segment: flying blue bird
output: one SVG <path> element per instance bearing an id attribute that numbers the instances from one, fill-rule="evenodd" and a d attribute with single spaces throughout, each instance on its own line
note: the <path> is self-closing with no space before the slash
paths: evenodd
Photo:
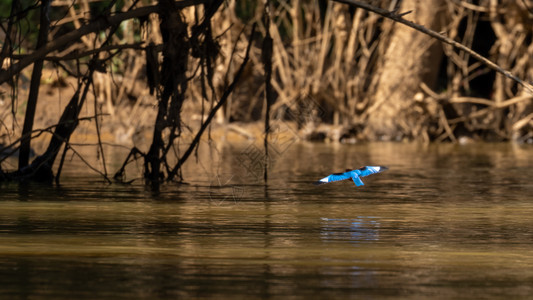
<path id="1" fill-rule="evenodd" d="M 352 179 L 356 186 L 363 186 L 364 184 L 360 178 L 373 174 L 379 173 L 388 169 L 387 167 L 381 166 L 365 166 L 359 169 L 351 170 L 347 169 L 345 173 L 334 173 L 313 183 L 317 185 L 343 180 Z"/>

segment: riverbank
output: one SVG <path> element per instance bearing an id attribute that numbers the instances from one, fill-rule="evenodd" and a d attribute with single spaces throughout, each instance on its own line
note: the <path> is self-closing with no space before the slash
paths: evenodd
<path id="1" fill-rule="evenodd" d="M 80 114 L 80 122 L 69 142 L 73 144 L 95 144 L 99 142 L 109 145 L 124 147 L 136 147 L 146 153 L 152 141 L 153 127 L 157 112 L 157 98 L 149 94 L 147 88 L 142 89 L 143 82 L 137 82 L 138 87 L 136 95 L 128 95 L 130 100 L 113 103 L 112 99 L 101 100 L 90 94 Z M 34 124 L 34 132 L 32 140 L 32 147 L 36 153 L 44 152 L 52 135 L 53 130 L 67 104 L 75 92 L 76 81 L 51 70 L 45 70 L 38 100 Z M 297 117 L 290 115 L 270 121 L 269 140 L 271 144 L 291 140 L 309 140 L 323 142 L 357 143 L 360 139 L 353 128 L 339 125 L 323 124 L 311 121 L 305 116 Z M 3 85 L 0 109 L 3 125 L 0 129 L 0 143 L 6 146 L 18 142 L 24 122 L 26 100 L 28 96 L 28 81 L 23 79 L 31 76 L 31 69 L 23 73 L 21 83 L 17 90 L 16 101 L 11 101 L 11 91 L 9 86 Z M 263 120 L 244 122 L 230 122 L 224 113 L 225 106 L 218 113 L 202 136 L 203 140 L 212 140 L 225 142 L 262 141 L 265 135 L 265 125 Z M 196 135 L 208 116 L 209 108 L 202 108 L 198 101 L 188 99 L 184 103 L 181 115 L 183 124 L 180 145 L 188 145 Z M 98 111 L 98 120 L 95 119 L 95 110 Z"/>

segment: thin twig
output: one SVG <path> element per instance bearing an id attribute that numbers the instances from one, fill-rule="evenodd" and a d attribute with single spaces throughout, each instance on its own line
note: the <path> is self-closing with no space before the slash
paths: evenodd
<path id="1" fill-rule="evenodd" d="M 100 130 L 100 126 L 97 115 L 94 119 L 95 121 L 95 127 L 97 135 L 98 145 L 98 151 L 99 151 L 102 158 L 102 163 L 105 176 L 107 179 L 107 172 L 105 156 L 104 150 L 102 144 L 101 134 Z M 92 84 L 94 96 L 94 111 L 96 115 L 97 113 L 98 108 L 97 101 L 96 91 L 95 86 L 93 81 Z"/>
<path id="2" fill-rule="evenodd" d="M 79 157 L 82 161 L 84 163 L 92 170 L 96 172 L 104 178 L 108 183 L 112 183 L 112 182 L 107 176 L 107 174 L 105 174 L 100 171 L 94 167 L 87 161 L 84 159 L 82 155 L 78 153 L 75 149 L 67 144 L 68 148 L 73 151 L 73 153 Z"/>
<path id="3" fill-rule="evenodd" d="M 12 155 L 17 151 L 19 147 L 15 147 L 15 144 L 16 145 L 21 141 L 22 137 L 20 137 L 14 141 L 10 144 L 0 149 L 0 156 L 2 156 L 2 158 L 0 158 L 0 163 Z M 48 133 L 53 134 L 55 133 L 51 130 L 57 127 L 65 124 L 64 122 L 60 122 L 58 123 L 45 128 L 41 129 L 32 130 L 29 134 L 32 134 L 31 139 L 34 139 L 42 135 L 42 134 L 47 132 Z M 95 117 L 84 117 L 82 118 L 78 118 L 77 121 L 81 121 L 90 120 L 94 118 Z M 7 151 L 7 150 L 12 150 L 8 152 Z"/>
<path id="4" fill-rule="evenodd" d="M 82 52 L 71 51 L 71 53 L 61 56 L 44 56 L 43 60 L 56 62 L 59 61 L 70 60 L 74 60 L 102 52 L 108 52 L 114 50 L 134 49 L 135 50 L 144 50 L 147 48 L 143 46 L 143 42 L 138 42 L 138 43 L 103 46 L 98 48 Z M 12 58 L 17 60 L 21 60 L 32 55 L 33 54 L 24 54 L 22 55 L 13 55 Z M 156 45 L 157 52 L 161 52 L 163 48 L 163 45 Z"/>

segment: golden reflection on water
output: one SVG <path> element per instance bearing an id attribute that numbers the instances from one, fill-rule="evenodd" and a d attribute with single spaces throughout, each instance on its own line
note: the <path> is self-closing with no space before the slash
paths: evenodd
<path id="1" fill-rule="evenodd" d="M 60 188 L 47 188 L 40 186 L 3 186 L 0 204 L 0 267 L 0 294 L 33 296 L 39 298 L 62 298 L 66 295 L 82 298 L 109 297 L 165 298 L 174 296 L 219 298 L 248 297 L 333 297 L 360 296 L 416 298 L 485 298 L 507 296 L 526 298 L 533 293 L 533 185 L 530 181 L 533 149 L 511 145 L 427 146 L 404 144 L 375 144 L 351 146 L 305 144 L 294 145 L 276 158 L 271 170 L 269 183 L 265 186 L 249 169 L 234 161 L 242 153 L 240 148 L 221 147 L 213 153 L 204 148 L 201 159 L 205 165 L 189 164 L 184 173 L 189 185 L 165 185 L 159 193 L 152 193 L 141 185 L 111 186 L 80 180 L 66 180 Z M 365 165 L 389 165 L 390 171 L 367 178 L 365 187 L 357 188 L 349 181 L 314 187 L 311 182 L 332 172 Z"/>

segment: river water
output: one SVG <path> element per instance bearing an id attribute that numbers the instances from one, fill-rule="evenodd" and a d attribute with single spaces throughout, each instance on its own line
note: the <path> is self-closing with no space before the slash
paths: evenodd
<path id="1" fill-rule="evenodd" d="M 484 299 L 493 298 L 532 299 L 533 286 L 533 147 L 507 144 L 432 145 L 374 143 L 349 146 L 305 143 L 296 143 L 271 149 L 268 184 L 264 184 L 260 163 L 264 162 L 258 145 L 201 146 L 198 164 L 192 156 L 183 173 L 186 184 L 166 184 L 156 193 L 137 181 L 130 185 L 106 184 L 75 160 L 64 173 L 61 186 L 4 184 L 0 186 L 0 299 L 158 299 L 195 298 L 238 299 L 274 298 L 293 299 L 321 298 Z M 331 173 L 364 165 L 386 165 L 390 170 L 364 178 L 365 186 L 359 187 L 348 181 L 315 186 L 310 183 Z"/>

